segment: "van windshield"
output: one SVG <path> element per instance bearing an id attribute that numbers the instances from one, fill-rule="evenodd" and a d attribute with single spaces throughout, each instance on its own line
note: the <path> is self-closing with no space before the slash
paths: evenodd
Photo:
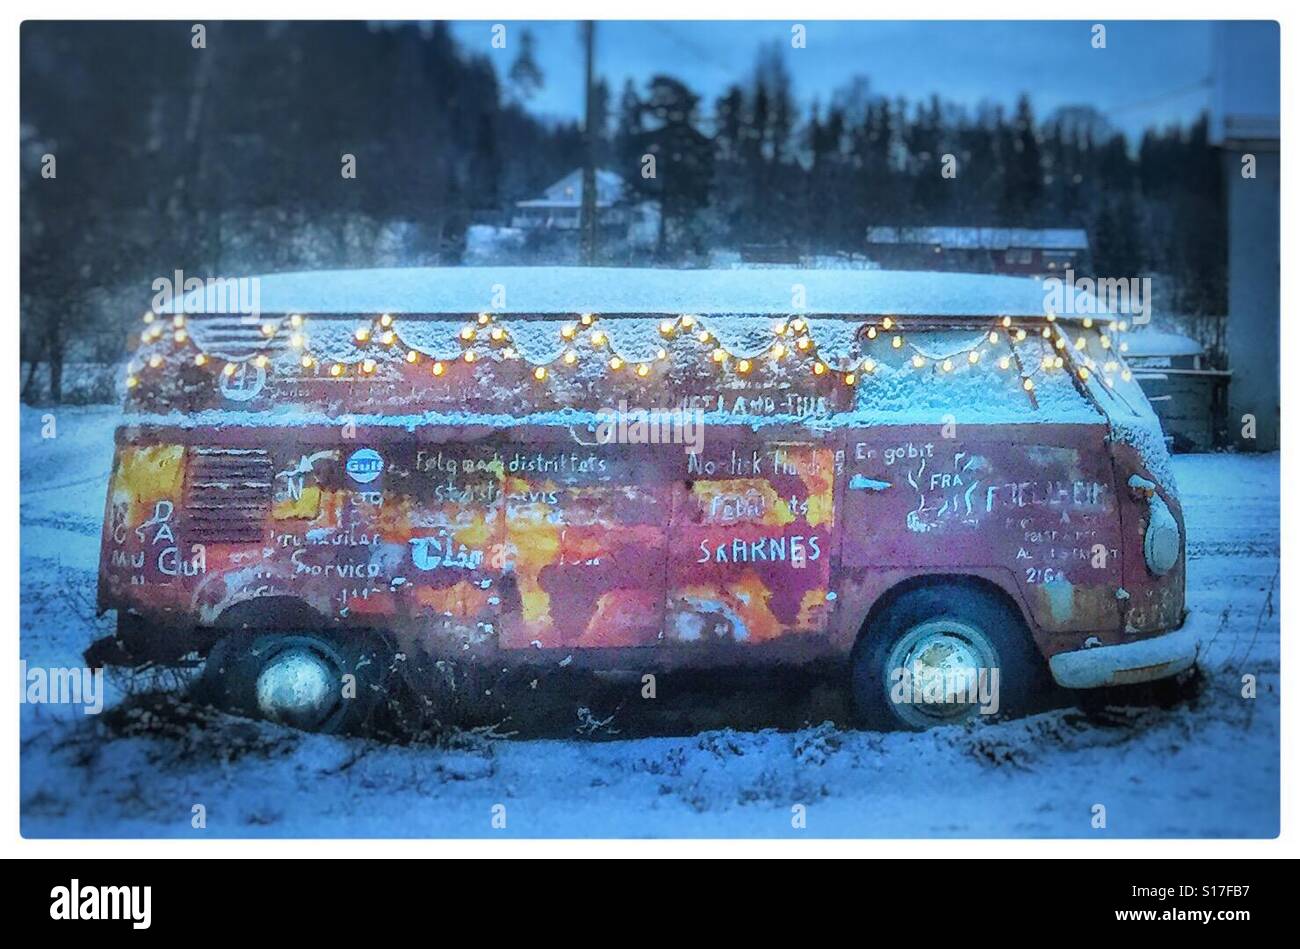
<path id="1" fill-rule="evenodd" d="M 1090 371 L 1086 384 L 1089 392 L 1110 418 L 1117 420 L 1152 420 L 1156 418 L 1155 412 L 1126 363 L 1122 354 L 1124 343 L 1111 338 L 1104 328 L 1095 326 L 1090 328 L 1076 328 L 1073 332 L 1075 361 Z"/>

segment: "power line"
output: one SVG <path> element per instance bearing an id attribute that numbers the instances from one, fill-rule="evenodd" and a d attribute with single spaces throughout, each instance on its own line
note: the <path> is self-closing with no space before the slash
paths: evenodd
<path id="1" fill-rule="evenodd" d="M 1108 107 L 1105 111 L 1109 113 L 1123 112 L 1146 107 L 1157 104 L 1171 99 L 1178 98 L 1196 90 L 1211 87 L 1214 79 L 1209 75 L 1190 84 L 1167 91 L 1145 99 L 1119 106 Z"/>

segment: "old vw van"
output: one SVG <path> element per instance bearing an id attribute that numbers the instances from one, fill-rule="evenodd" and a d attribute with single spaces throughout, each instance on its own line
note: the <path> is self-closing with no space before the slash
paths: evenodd
<path id="1" fill-rule="evenodd" d="M 1123 361 L 1123 320 L 1079 297 L 1061 317 L 1048 311 L 1041 282 L 1004 276 L 867 271 L 455 268 L 289 273 L 258 278 L 258 313 L 223 312 L 220 287 L 207 286 L 146 317 L 129 371 L 103 530 L 98 608 L 116 611 L 121 648 L 159 662 L 207 657 L 207 674 L 231 705 L 318 729 L 346 726 L 363 706 L 367 671 L 401 666 L 419 689 L 450 665 L 647 671 L 836 659 L 861 720 L 872 727 L 920 727 L 1024 710 L 1044 686 L 1084 689 L 1170 677 L 1195 663 L 1198 637 L 1184 605 L 1184 524 L 1159 424 Z"/>

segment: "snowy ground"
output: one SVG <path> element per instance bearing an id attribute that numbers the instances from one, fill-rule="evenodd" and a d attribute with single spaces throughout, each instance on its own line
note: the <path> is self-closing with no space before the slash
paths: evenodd
<path id="1" fill-rule="evenodd" d="M 1194 700 L 1171 709 L 1130 709 L 1100 722 L 1067 707 L 1009 723 L 908 734 L 874 734 L 819 724 L 795 730 L 717 731 L 674 737 L 608 738 L 567 737 L 544 740 L 492 740 L 469 734 L 444 746 L 396 747 L 365 740 L 313 736 L 218 715 L 197 726 L 173 717 L 86 715 L 67 706 L 22 705 L 21 826 L 25 836 L 189 837 L 290 836 L 328 837 L 491 836 L 1165 837 L 1275 836 L 1279 825 L 1279 473 L 1277 456 L 1203 455 L 1175 459 L 1189 533 L 1189 605 L 1217 617 L 1204 688 Z M 42 412 L 22 409 L 21 656 L 32 666 L 79 666 L 84 647 L 111 630 L 111 619 L 94 616 L 95 569 L 116 409 L 93 407 L 58 411 L 56 439 L 41 439 Z M 1241 676 L 1258 677 L 1258 698 L 1241 698 Z M 113 679 L 110 706 L 139 683 Z M 791 829 L 791 808 L 807 807 L 807 830 Z M 495 804 L 506 805 L 507 827 L 494 830 L 491 821 Z M 207 829 L 190 826 L 195 803 L 207 809 Z M 1107 829 L 1092 829 L 1092 808 L 1106 806 Z"/>

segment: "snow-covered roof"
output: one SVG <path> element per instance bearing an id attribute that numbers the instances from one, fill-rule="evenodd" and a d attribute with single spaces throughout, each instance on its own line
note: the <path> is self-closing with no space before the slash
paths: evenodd
<path id="1" fill-rule="evenodd" d="M 1040 317 L 1045 313 L 1046 290 L 1043 282 L 1032 278 L 945 272 L 769 269 L 695 270 L 558 267 L 462 267 L 340 270 L 281 273 L 256 277 L 261 313 L 344 314 L 464 314 L 485 311 L 508 315 L 626 314 L 924 316 L 949 318 Z M 215 293 L 191 292 L 164 312 L 221 313 Z M 1069 284 L 1063 292 L 1074 295 L 1074 304 L 1056 308 L 1064 320 L 1071 314 L 1106 314 L 1103 305 Z"/>
<path id="2" fill-rule="evenodd" d="M 1125 338 L 1128 345 L 1127 355 L 1131 357 L 1154 357 L 1191 356 L 1202 355 L 1204 351 L 1202 345 L 1192 338 L 1180 334 L 1152 329 L 1141 329 L 1130 334 Z"/>
<path id="3" fill-rule="evenodd" d="M 1039 229 L 1021 228 L 973 227 L 905 227 L 877 226 L 867 228 L 868 243 L 935 245 L 958 249 L 1004 250 L 1011 248 L 1033 248 L 1049 250 L 1084 250 L 1089 246 L 1085 230 L 1074 228 L 1045 228 Z"/>
<path id="4" fill-rule="evenodd" d="M 543 198 L 526 200 L 516 202 L 517 207 L 558 207 L 575 208 L 581 206 L 582 196 L 582 169 L 575 169 L 544 190 Z M 616 173 L 605 169 L 596 169 L 596 183 L 597 205 L 602 207 L 614 204 L 623 196 L 624 179 Z"/>

